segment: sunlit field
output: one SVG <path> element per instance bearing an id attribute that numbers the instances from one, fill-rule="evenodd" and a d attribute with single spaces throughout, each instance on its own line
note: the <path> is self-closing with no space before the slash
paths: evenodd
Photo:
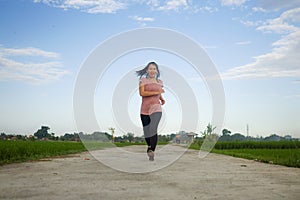
<path id="1" fill-rule="evenodd" d="M 292 167 L 300 167 L 300 141 L 245 141 L 241 142 L 235 141 L 230 142 L 217 142 L 217 143 L 212 151 L 214 153 L 224 154 L 226 155 L 243 158 L 250 159 L 267 163 L 282 165 Z M 202 143 L 201 139 L 193 143 L 190 148 L 199 150 Z"/>

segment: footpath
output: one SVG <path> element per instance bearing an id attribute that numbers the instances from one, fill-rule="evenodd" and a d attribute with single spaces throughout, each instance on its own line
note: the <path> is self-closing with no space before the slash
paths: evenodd
<path id="1" fill-rule="evenodd" d="M 35 200 L 52 199 L 67 199 L 74 200 L 89 199 L 114 200 L 123 199 L 152 200 L 195 199 L 238 200 L 259 199 L 270 200 L 283 199 L 296 200 L 300 199 L 300 169 L 262 163 L 250 160 L 235 158 L 228 156 L 210 153 L 204 158 L 198 158 L 198 151 L 188 150 L 172 164 L 167 165 L 168 156 L 183 147 L 175 147 L 171 152 L 165 151 L 162 147 L 158 147 L 157 154 L 153 162 L 147 160 L 144 146 L 122 147 L 122 151 L 127 152 L 139 153 L 135 161 L 123 155 L 108 149 L 72 155 L 59 158 L 44 159 L 39 161 L 11 164 L 0 166 L 0 199 L 26 199 Z M 117 170 L 106 164 L 110 158 L 112 166 L 119 164 L 120 169 L 132 169 L 137 173 L 131 173 Z M 106 165 L 100 162 L 98 158 L 105 158 Z M 144 173 L 139 173 L 144 169 L 154 169 Z"/>

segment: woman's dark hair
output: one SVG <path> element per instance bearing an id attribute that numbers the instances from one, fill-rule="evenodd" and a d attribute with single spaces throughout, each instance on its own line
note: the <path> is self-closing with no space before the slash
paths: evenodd
<path id="1" fill-rule="evenodd" d="M 147 78 L 148 75 L 147 74 L 148 67 L 151 65 L 155 65 L 156 67 L 157 72 L 156 79 L 158 79 L 160 75 L 160 72 L 158 66 L 155 62 L 150 62 L 145 66 L 147 67 L 145 67 L 141 70 L 136 71 L 137 76 L 141 77 L 139 78 L 141 79 L 145 74 Z"/>

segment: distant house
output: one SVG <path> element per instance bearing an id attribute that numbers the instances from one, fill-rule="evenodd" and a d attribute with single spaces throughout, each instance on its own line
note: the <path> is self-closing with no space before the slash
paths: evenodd
<path id="1" fill-rule="evenodd" d="M 11 140 L 16 141 L 17 140 L 17 136 L 13 136 L 12 138 L 11 136 Z"/>
<path id="2" fill-rule="evenodd" d="M 183 131 L 179 132 L 181 133 L 176 134 L 175 139 L 175 143 L 179 144 L 182 143 L 186 144 L 188 143 L 192 143 L 194 141 L 195 133 L 187 133 Z"/>
<path id="3" fill-rule="evenodd" d="M 188 143 L 192 143 L 194 140 L 195 133 L 189 133 L 187 134 L 188 138 Z"/>

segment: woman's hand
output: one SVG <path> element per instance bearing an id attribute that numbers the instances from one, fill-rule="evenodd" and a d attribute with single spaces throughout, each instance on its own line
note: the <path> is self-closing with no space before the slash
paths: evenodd
<path id="1" fill-rule="evenodd" d="M 161 102 L 161 105 L 164 105 L 165 103 L 165 101 L 163 97 L 162 96 L 161 94 L 159 98 Z"/>

